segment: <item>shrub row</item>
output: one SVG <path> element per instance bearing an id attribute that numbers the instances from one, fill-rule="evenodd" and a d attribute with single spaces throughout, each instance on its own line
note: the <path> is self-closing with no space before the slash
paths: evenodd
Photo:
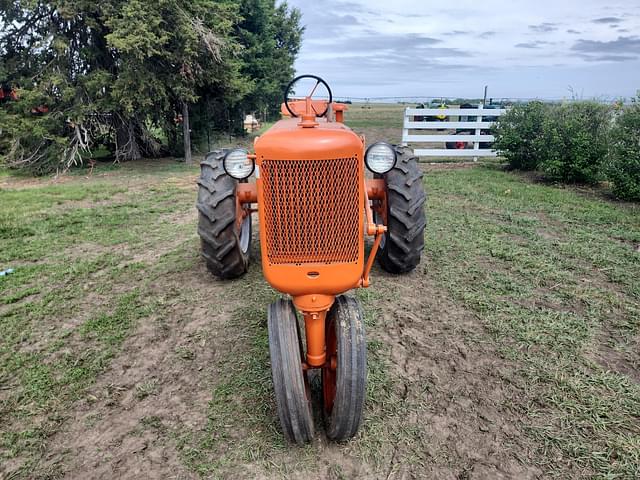
<path id="1" fill-rule="evenodd" d="M 534 170 L 540 171 L 549 179 L 560 182 L 594 184 L 604 180 L 610 181 L 614 194 L 620 198 L 630 200 L 640 200 L 640 96 L 631 104 L 617 108 L 590 101 L 584 101 L 559 104 L 547 104 L 536 101 L 514 106 L 500 118 L 492 130 L 496 138 L 494 147 L 508 162 L 510 168 L 527 171 Z"/>

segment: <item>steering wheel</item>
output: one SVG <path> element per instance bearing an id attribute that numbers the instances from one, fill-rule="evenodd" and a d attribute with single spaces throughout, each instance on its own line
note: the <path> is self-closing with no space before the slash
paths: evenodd
<path id="1" fill-rule="evenodd" d="M 329 95 L 329 99 L 326 108 L 320 113 L 316 111 L 312 103 L 311 107 L 318 118 L 324 116 L 327 112 L 332 101 L 332 93 L 330 88 L 326 81 L 319 77 L 314 75 L 302 75 L 293 79 L 286 88 L 284 102 L 285 100 L 285 106 L 292 117 L 298 117 L 289 104 L 291 100 L 290 93 L 295 84 L 302 79 L 309 78 L 316 80 L 315 85 L 307 96 L 311 98 L 321 83 L 326 89 Z"/>

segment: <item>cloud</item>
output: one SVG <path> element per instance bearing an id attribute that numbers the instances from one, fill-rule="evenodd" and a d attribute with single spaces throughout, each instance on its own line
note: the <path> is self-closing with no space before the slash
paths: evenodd
<path id="1" fill-rule="evenodd" d="M 475 91 L 479 83 L 491 85 L 506 92 L 518 90 L 541 95 L 550 94 L 570 82 L 584 86 L 595 94 L 633 92 L 637 87 L 637 73 L 640 69 L 640 32 L 640 9 L 634 6 L 639 0 L 615 0 L 603 9 L 601 0 L 537 0 L 533 2 L 505 2 L 501 0 L 487 0 L 482 4 L 468 0 L 443 5 L 405 0 L 286 0 L 289 5 L 300 9 L 306 30 L 296 66 L 300 73 L 318 73 L 334 84 L 338 93 L 354 96 L 438 94 L 445 92 Z M 482 17 L 483 7 L 498 11 L 496 15 Z M 279 4 L 285 0 L 274 0 Z"/>
<path id="2" fill-rule="evenodd" d="M 322 67 L 318 70 L 318 62 L 308 58 L 298 63 L 298 72 L 318 72 L 321 76 L 325 76 L 329 81 L 341 85 L 341 92 L 351 92 L 351 95 L 362 96 L 356 94 L 362 91 L 363 86 L 369 87 L 390 87 L 397 86 L 399 82 L 414 80 L 419 83 L 423 82 L 425 78 L 433 79 L 434 74 L 443 77 L 477 69 L 469 66 L 440 60 L 434 56 L 428 55 L 423 56 L 420 62 L 416 62 L 416 58 L 408 52 L 402 56 L 395 53 L 370 56 L 347 54 L 329 61 L 321 62 Z"/>
<path id="3" fill-rule="evenodd" d="M 620 36 L 615 40 L 609 41 L 579 40 L 572 46 L 572 50 L 578 52 L 578 56 L 587 62 L 623 62 L 637 60 L 640 55 L 640 37 L 633 36 L 627 37 Z"/>
<path id="4" fill-rule="evenodd" d="M 543 41 L 538 41 L 540 40 L 536 41 L 533 41 L 529 42 L 519 43 L 515 45 L 516 48 L 535 49 L 541 48 L 544 46 L 553 44 L 553 42 Z"/>
<path id="5" fill-rule="evenodd" d="M 608 41 L 600 41 L 580 39 L 571 47 L 571 50 L 586 53 L 608 54 L 619 55 L 640 54 L 640 37 L 634 36 L 619 36 L 616 40 Z"/>
<path id="6" fill-rule="evenodd" d="M 637 57 L 628 55 L 607 55 L 609 54 L 601 55 L 595 55 L 597 56 L 589 55 L 585 55 L 583 54 L 579 56 L 585 60 L 585 61 L 590 62 L 623 62 L 632 61 L 637 59 Z"/>
<path id="7" fill-rule="evenodd" d="M 401 55 L 426 51 L 450 54 L 445 56 L 465 56 L 463 52 L 453 48 L 434 48 L 435 45 L 442 43 L 442 40 L 418 34 L 394 34 L 390 33 L 384 34 L 371 30 L 365 30 L 360 32 L 355 32 L 338 37 L 318 39 L 307 43 L 311 51 L 322 51 L 333 56 L 347 55 L 353 53 L 359 53 L 366 56 L 376 55 L 382 52 L 393 53 Z"/>
<path id="8" fill-rule="evenodd" d="M 615 24 L 619 23 L 623 21 L 623 19 L 616 17 L 603 17 L 601 18 L 594 19 L 593 18 L 592 23 L 601 24 Z"/>
<path id="9" fill-rule="evenodd" d="M 343 16 L 334 16 L 333 19 L 332 23 L 335 25 L 357 25 L 361 23 L 357 18 L 352 15 L 345 15 Z"/>
<path id="10" fill-rule="evenodd" d="M 523 48 L 530 49 L 541 48 L 534 42 L 530 42 L 526 43 L 519 43 L 514 46 L 517 48 Z"/>
<path id="11" fill-rule="evenodd" d="M 552 32 L 558 30 L 558 24 L 556 23 L 545 22 L 537 25 L 529 25 L 528 28 L 533 31 L 539 33 L 545 33 Z"/>
<path id="12" fill-rule="evenodd" d="M 350 2 L 332 2 L 331 5 L 313 5 L 309 8 L 302 8 L 302 18 L 301 22 L 305 27 L 304 39 L 317 38 L 326 38 L 332 36 L 337 36 L 363 25 L 361 18 L 366 12 L 362 5 Z"/>

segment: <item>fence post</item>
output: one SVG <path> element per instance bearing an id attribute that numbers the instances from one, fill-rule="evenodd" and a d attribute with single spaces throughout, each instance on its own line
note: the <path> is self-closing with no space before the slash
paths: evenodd
<path id="1" fill-rule="evenodd" d="M 483 104 L 478 104 L 478 108 L 480 115 L 476 117 L 476 121 L 477 123 L 481 123 L 483 118 L 481 114 L 483 109 Z M 479 141 L 474 141 L 474 150 L 479 150 Z M 480 135 L 481 133 L 481 129 L 476 127 L 475 131 L 475 135 Z M 474 155 L 473 159 L 474 163 L 478 161 L 478 157 Z M 479 127 L 480 125 L 476 126 Z"/>
<path id="2" fill-rule="evenodd" d="M 408 108 L 409 107 L 405 108 L 405 113 L 403 117 L 403 124 L 402 137 L 401 146 L 405 146 L 405 147 L 409 144 L 404 140 L 406 139 L 409 132 L 409 130 L 405 127 L 407 120 L 408 116 L 407 115 Z"/>

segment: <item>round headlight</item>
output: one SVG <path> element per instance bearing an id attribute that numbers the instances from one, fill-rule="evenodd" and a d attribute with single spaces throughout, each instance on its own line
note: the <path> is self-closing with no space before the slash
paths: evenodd
<path id="1" fill-rule="evenodd" d="M 396 153 L 394 148 L 389 144 L 382 142 L 371 144 L 365 154 L 365 164 L 373 173 L 383 174 L 388 172 L 394 167 L 396 160 Z"/>
<path id="2" fill-rule="evenodd" d="M 227 174 L 237 179 L 243 179 L 249 177 L 252 173 L 254 169 L 254 162 L 248 158 L 248 154 L 246 150 L 242 149 L 233 149 L 226 153 L 223 160 L 223 167 Z"/>

